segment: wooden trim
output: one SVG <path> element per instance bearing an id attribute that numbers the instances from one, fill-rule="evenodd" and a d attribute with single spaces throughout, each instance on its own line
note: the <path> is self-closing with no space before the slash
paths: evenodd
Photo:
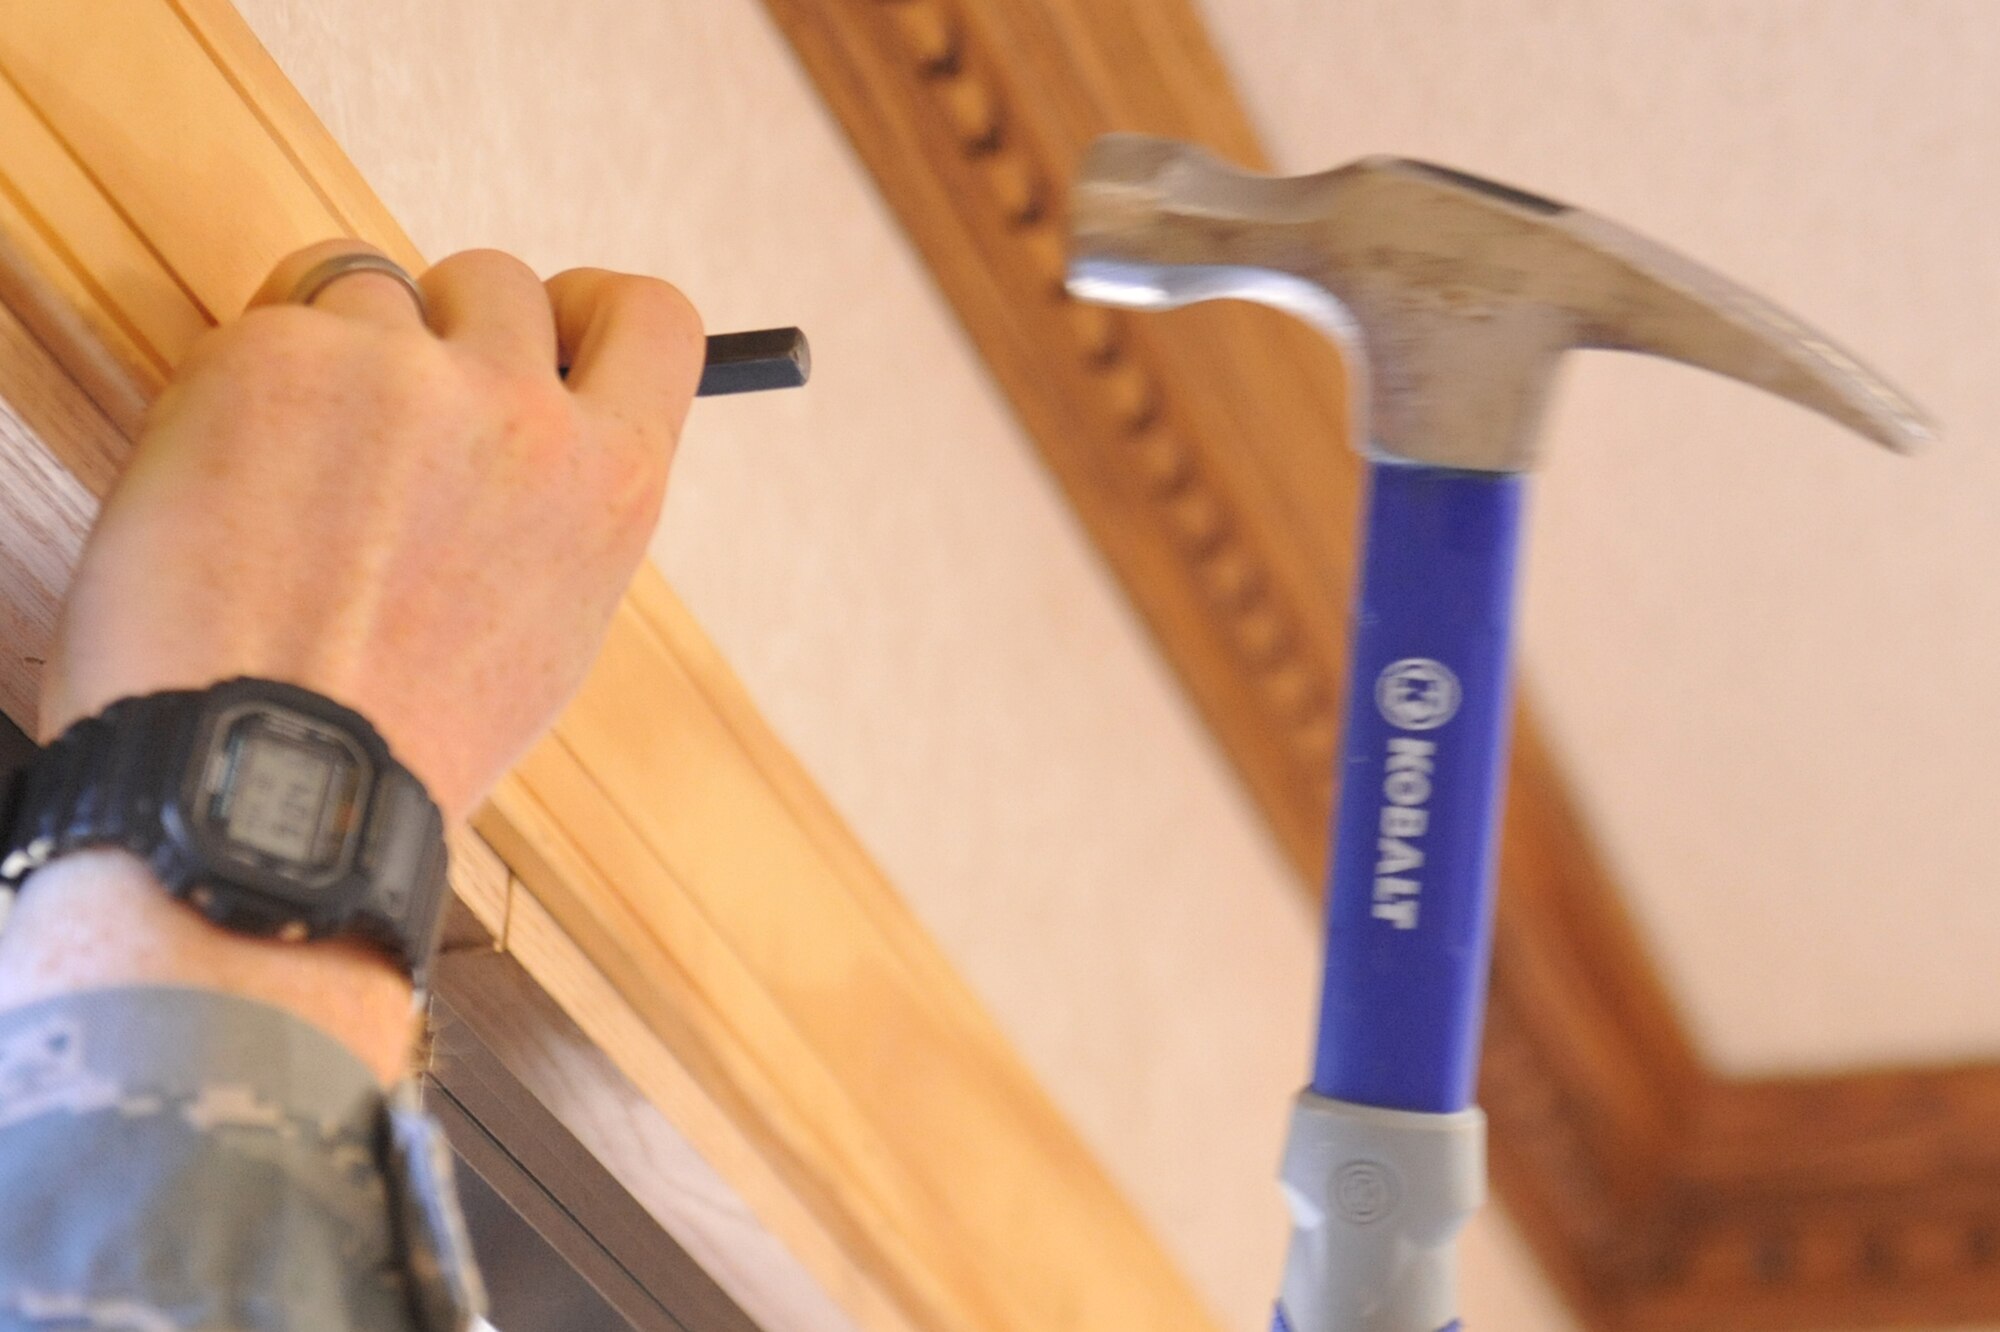
<path id="1" fill-rule="evenodd" d="M 479 985 L 495 970 L 510 969 L 531 985 L 516 961 L 489 949 L 476 966 L 455 965 L 450 987 L 442 986 L 433 1006 L 431 1052 L 424 1086 L 459 1157 L 635 1332 L 758 1332 L 757 1326 L 524 1085 L 454 1003 L 446 990 Z M 510 1332 L 524 1332 L 498 1303 L 500 1257 L 482 1248 L 496 1301 L 491 1316 Z M 553 1332 L 568 1332 L 579 1324 L 573 1320 Z"/>
<path id="2" fill-rule="evenodd" d="M 424 1100 L 454 1153 L 456 1191 L 466 1230 L 486 1281 L 487 1319 L 517 1332 L 567 1332 L 580 1326 L 616 1332 L 680 1332 L 679 1324 L 633 1283 L 530 1174 L 455 1099 L 426 1078 Z"/>
<path id="3" fill-rule="evenodd" d="M 1063 294 L 1063 186 L 1089 140 L 1113 129 L 1190 138 L 1251 167 L 1265 159 L 1193 0 L 765 0 L 1136 606 L 1312 894 L 1319 893 L 1359 481 L 1341 367 L 1331 347 L 1291 318 L 1239 305 L 1135 317 L 1070 302 Z M 1770 1327 L 2000 1315 L 1991 1262 L 1996 1223 L 1960 1217 L 1957 1241 L 1937 1241 L 1938 1218 L 1965 1196 L 1951 1142 L 2000 1139 L 2000 1109 L 1982 1091 L 1991 1069 L 1918 1082 L 1929 1097 L 1894 1179 L 1870 1179 L 1865 1151 L 1840 1149 L 1818 1098 L 1722 1084 L 1700 1064 L 1529 706 L 1522 706 L 1510 778 L 1490 1029 L 1481 1095 L 1492 1122 L 1493 1170 L 1502 1197 L 1581 1320 L 1595 1327 Z M 1877 1262 L 1881 1253 L 1941 1244 L 1962 1261 L 1947 1281 L 1931 1266 Z M 1830 1283 L 1812 1263 L 1771 1257 L 1827 1247 L 1857 1257 Z M 1760 1185 L 1769 1161 L 1811 1159 L 1787 1190 Z M 1854 1208 L 1869 1214 L 1873 1248 L 1816 1238 L 1854 1230 Z M 1824 1095 L 1868 1099 L 1858 1083 L 1832 1079 Z"/>
<path id="4" fill-rule="evenodd" d="M 475 824 L 507 863 L 467 889 L 480 921 L 701 1150 L 865 1329 L 1213 1328 L 1198 1299 L 655 572 L 645 569 L 615 617 L 598 668 L 553 733 L 504 784 Z M 421 260 L 223 0 L 101 0 L 89 6 L 9 5 L 0 32 L 0 294 L 63 372 L 51 390 L 84 425 L 75 438 L 18 431 L 4 442 L 67 463 L 82 486 L 103 489 L 144 406 L 202 327 L 237 309 L 278 257 L 325 234 L 361 234 L 412 267 Z M 49 607 L 68 568 L 61 557 L 36 568 Z M 88 514 L 62 512 L 70 559 Z M 11 699 L 31 699 L 31 674 L 18 674 Z"/>
<path id="5" fill-rule="evenodd" d="M 437 988 L 462 1022 L 520 1083 L 761 1326 L 786 1332 L 853 1332 L 855 1325 L 742 1198 L 694 1148 L 680 1124 L 667 1120 L 658 1102 L 622 1073 L 613 1059 L 550 997 L 519 962 L 489 939 L 482 948 L 463 948 L 440 959 Z"/>
<path id="6" fill-rule="evenodd" d="M 1629 1271 L 1619 1327 L 1650 1331 L 1696 1327 L 1722 1330 L 1991 1322 L 2000 1308 L 2000 1065 L 1897 1069 L 1717 1084 L 1705 1099 L 1697 1129 L 1675 1167 L 1658 1225 L 1669 1233 L 1654 1268 Z"/>

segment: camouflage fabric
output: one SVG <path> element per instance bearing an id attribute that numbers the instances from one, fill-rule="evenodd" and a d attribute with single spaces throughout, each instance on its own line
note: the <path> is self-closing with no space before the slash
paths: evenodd
<path id="1" fill-rule="evenodd" d="M 66 996 L 0 1015 L 0 1332 L 260 1332 L 282 1329 L 456 1332 L 471 1327 L 482 1303 L 440 1135 L 406 1088 L 386 1098 L 364 1065 L 333 1039 L 280 1009 L 184 987 L 131 987 Z"/>

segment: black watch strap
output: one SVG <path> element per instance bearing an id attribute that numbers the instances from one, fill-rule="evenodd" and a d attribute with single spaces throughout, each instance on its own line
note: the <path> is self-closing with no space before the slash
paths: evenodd
<path id="1" fill-rule="evenodd" d="M 240 678 L 203 690 L 163 692 L 121 700 L 68 728 L 12 779 L 0 815 L 0 885 L 17 887 L 37 869 L 65 853 L 92 847 L 118 847 L 145 861 L 164 888 L 225 928 L 253 935 L 296 939 L 350 936 L 369 940 L 387 950 L 421 987 L 434 953 L 448 888 L 441 815 L 416 777 L 391 757 L 386 744 L 360 714 L 303 689 L 277 682 Z M 245 882 L 205 853 L 188 806 L 201 786 L 195 766 L 210 761 L 210 727 L 219 709 L 243 699 L 290 708 L 336 725 L 367 748 L 373 767 L 349 886 L 332 901 L 308 905 Z"/>
<path id="2" fill-rule="evenodd" d="M 0 860 L 0 883 L 16 888 L 35 870 L 62 854 L 94 846 L 116 846 L 146 861 L 170 893 L 181 897 L 190 886 L 182 856 L 163 856 L 162 802 L 187 766 L 199 713 L 197 691 L 171 691 L 115 702 L 99 714 L 74 723 L 16 775 L 6 808 L 5 857 Z"/>

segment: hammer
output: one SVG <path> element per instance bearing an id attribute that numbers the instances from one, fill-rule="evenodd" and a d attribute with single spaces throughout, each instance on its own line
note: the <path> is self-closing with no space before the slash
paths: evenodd
<path id="1" fill-rule="evenodd" d="M 1376 156 L 1321 174 L 1281 179 L 1242 172 L 1182 143 L 1116 134 L 1091 148 L 1073 191 L 1069 290 L 1086 299 L 1138 309 L 1165 309 L 1214 298 L 1243 298 L 1291 311 L 1336 339 L 1367 391 L 1354 436 L 1367 442 L 1368 489 L 1331 860 L 1321 1018 L 1311 1085 L 1297 1100 L 1280 1174 L 1294 1227 L 1275 1317 L 1279 1332 L 1431 1332 L 1456 1327 L 1455 1237 L 1484 1197 L 1484 1118 L 1472 1104 L 1491 948 L 1496 836 L 1507 742 L 1512 628 L 1525 473 L 1557 360 L 1571 348 L 1604 348 L 1664 355 L 1756 385 L 1819 412 L 1896 451 L 1913 450 L 1933 433 L 1915 404 L 1825 338 L 1736 284 L 1600 217 L 1517 189 L 1421 162 Z"/>

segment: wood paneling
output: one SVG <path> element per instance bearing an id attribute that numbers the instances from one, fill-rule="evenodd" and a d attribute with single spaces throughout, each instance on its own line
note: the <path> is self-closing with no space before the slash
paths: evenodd
<path id="1" fill-rule="evenodd" d="M 506 868 L 468 844 L 465 900 L 476 919 L 692 1140 L 866 1329 L 1213 1328 L 1198 1299 L 656 573 L 646 568 L 615 617 L 598 668 L 553 733 L 504 784 L 475 822 Z M 47 444 L 26 429 L 0 435 L 27 462 L 104 487 L 150 397 L 203 327 L 237 309 L 278 257 L 326 234 L 360 234 L 414 268 L 421 260 L 222 0 L 102 0 L 84 7 L 0 0 L 0 292 L 61 373 L 74 419 L 46 411 Z M 41 505 L 68 540 L 29 569 L 21 614 L 45 623 L 88 515 L 86 503 Z M 33 674 L 21 671 L 6 697 L 24 707 Z"/>
<path id="2" fill-rule="evenodd" d="M 1063 187 L 1088 141 L 1107 130 L 1137 130 L 1195 140 L 1246 166 L 1263 165 L 1261 148 L 1192 0 L 766 0 L 1114 570 L 1312 893 L 1319 893 L 1358 489 L 1344 373 L 1332 348 L 1292 319 L 1249 307 L 1208 307 L 1143 318 L 1081 305 L 1063 296 Z M 1699 1063 L 1527 704 L 1522 705 L 1510 777 L 1490 1028 L 1481 1096 L 1492 1120 L 1493 1171 L 1503 1197 L 1579 1316 L 1591 1327 L 1796 1327 L 2000 1315 L 1992 1224 L 1959 1204 L 1980 1192 L 1953 1142 L 1994 1140 L 2000 1118 L 1982 1070 L 1893 1084 L 1910 1119 L 1887 1174 L 1843 1115 L 1876 1103 L 1864 1083 L 1835 1078 L 1813 1093 L 1721 1085 Z M 1781 1189 L 1766 1179 L 1778 1161 L 1807 1161 Z"/>

